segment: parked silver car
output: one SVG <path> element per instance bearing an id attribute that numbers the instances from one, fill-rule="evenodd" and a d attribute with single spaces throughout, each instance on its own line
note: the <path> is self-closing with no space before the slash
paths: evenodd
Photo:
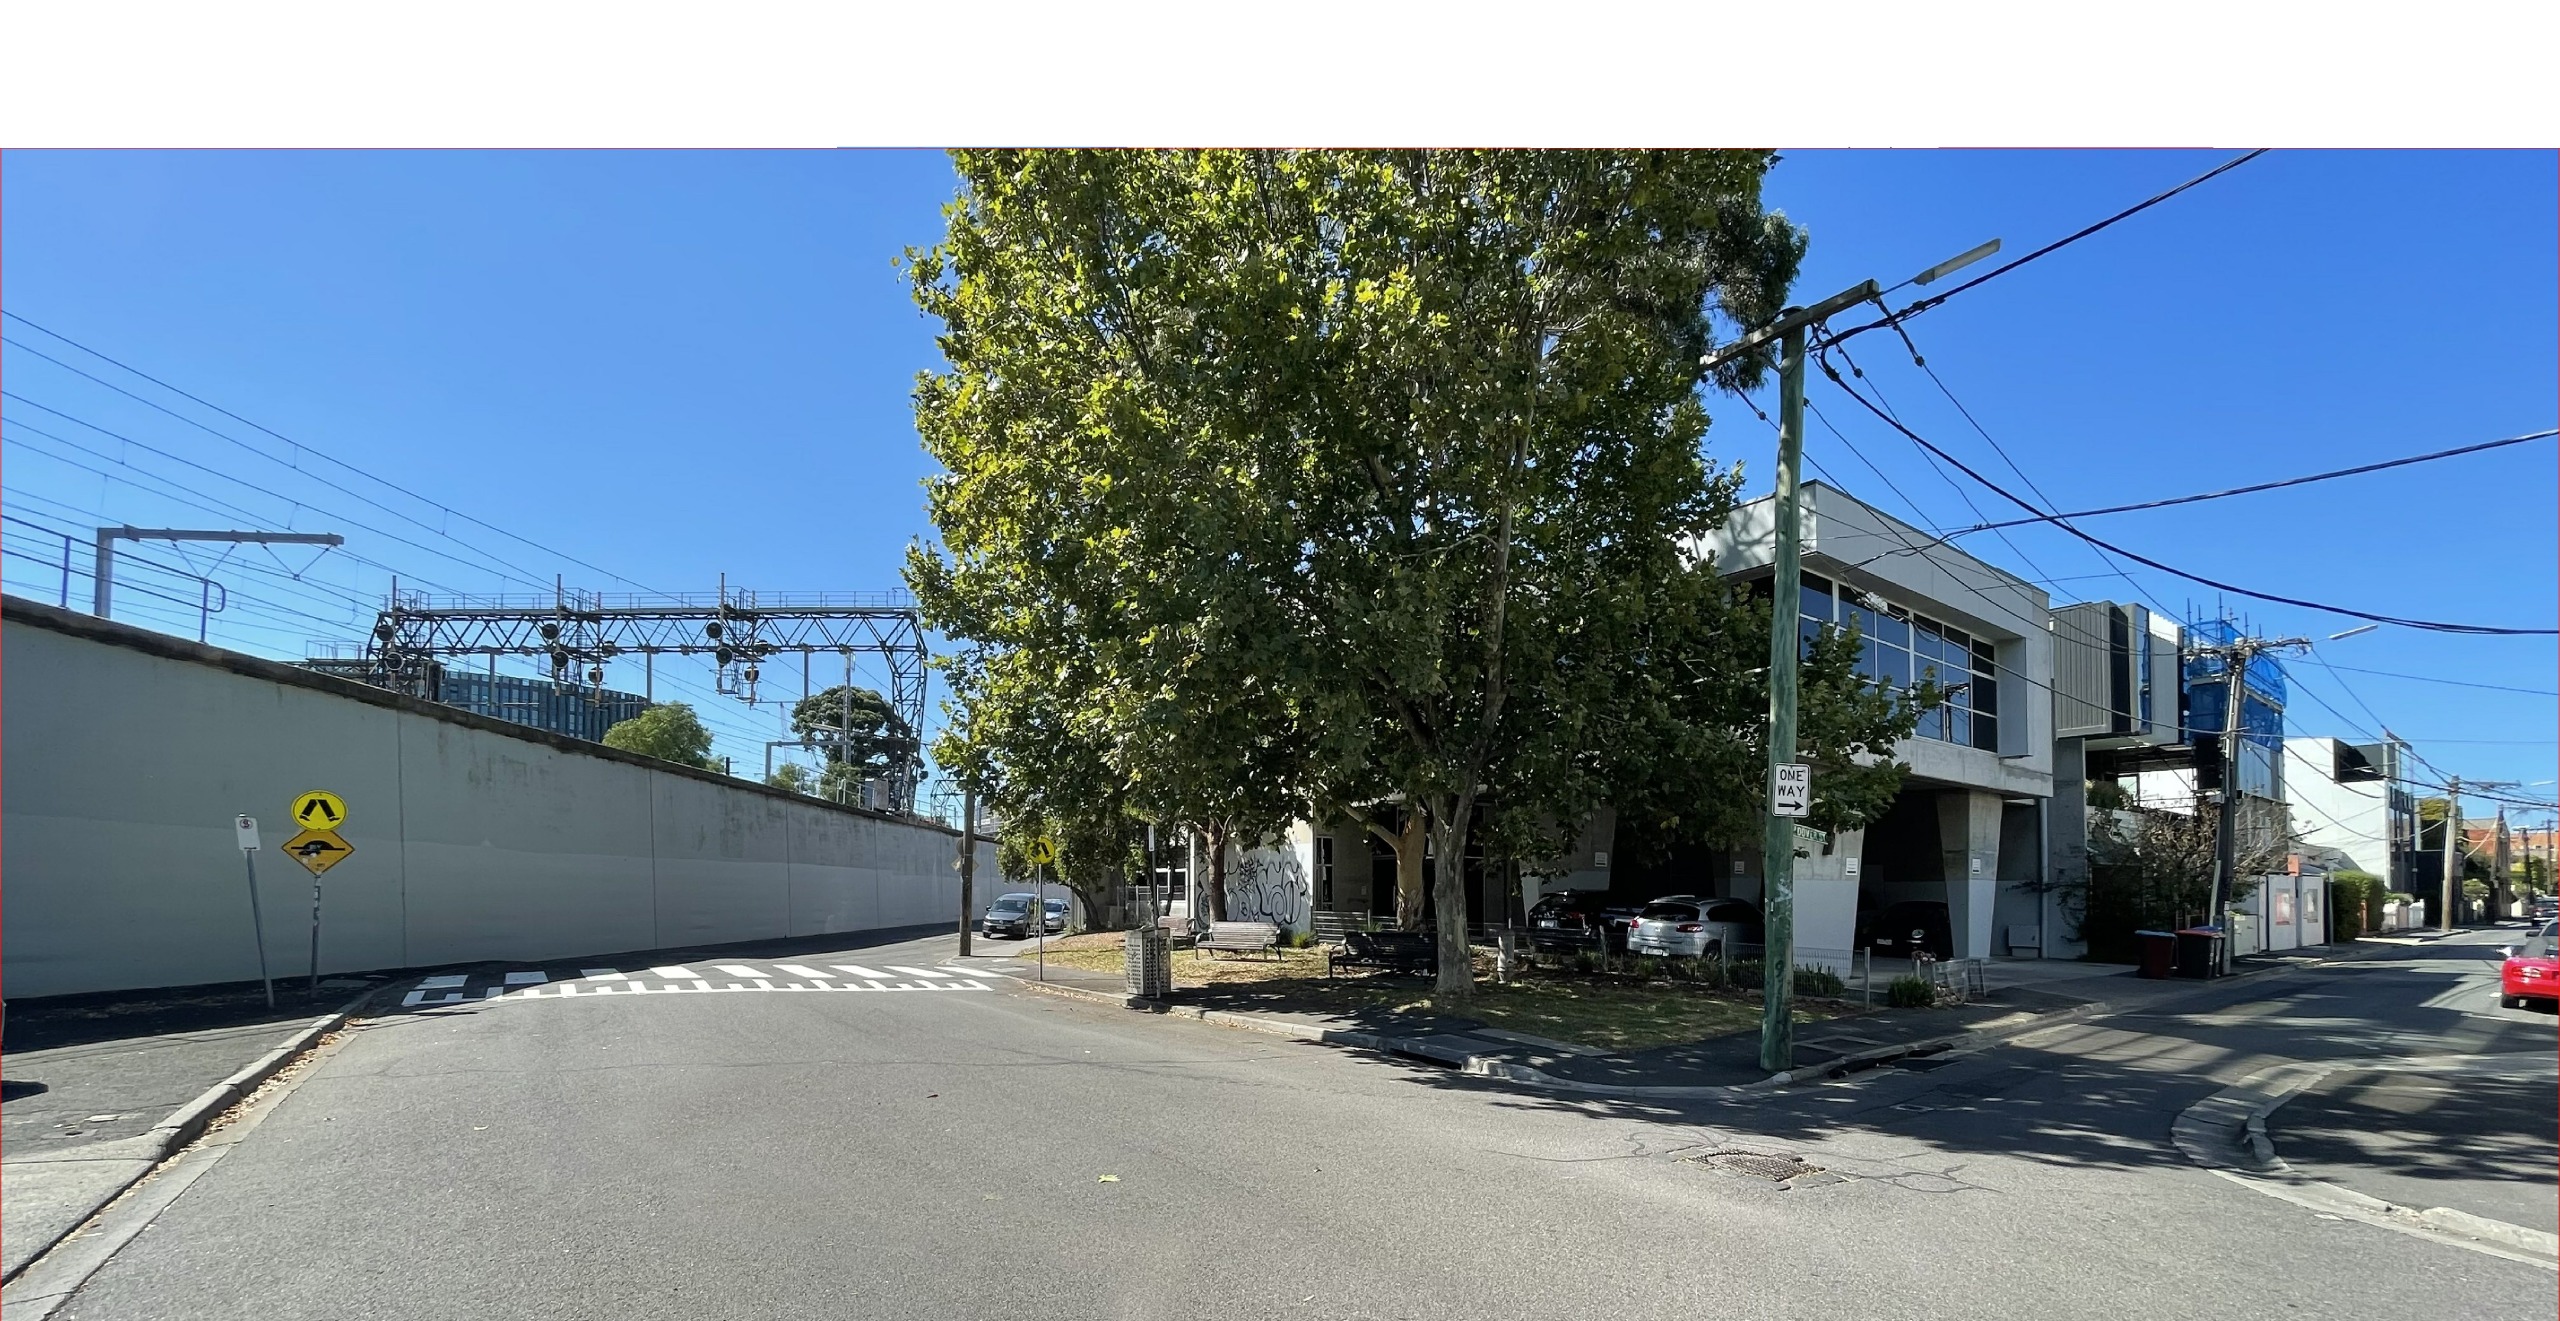
<path id="1" fill-rule="evenodd" d="M 1632 953 L 1685 957 L 1725 957 L 1741 945 L 1757 945 L 1762 938 L 1761 915 L 1754 905 L 1742 900 L 1702 898 L 1682 895 L 1655 900 L 1643 909 L 1629 933 L 1627 949 Z"/>

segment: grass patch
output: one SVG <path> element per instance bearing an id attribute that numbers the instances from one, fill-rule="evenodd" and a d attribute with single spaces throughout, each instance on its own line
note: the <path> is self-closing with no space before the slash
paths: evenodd
<path id="1" fill-rule="evenodd" d="M 1442 1006 L 1422 978 L 1370 976 L 1351 970 L 1327 980 L 1321 950 L 1281 950 L 1278 957 L 1211 957 L 1180 948 L 1171 955 L 1176 988 L 1229 988 L 1253 992 L 1265 1007 L 1313 1012 L 1386 1011 L 1448 1013 L 1514 1031 L 1612 1051 L 1640 1050 L 1757 1029 L 1763 1011 L 1759 998 L 1671 981 L 1647 983 L 1572 977 L 1536 977 L 1503 985 L 1482 978 L 1465 1006 Z M 1047 960 L 1054 965 L 1117 975 L 1124 968 L 1121 933 L 1097 933 L 1051 940 Z M 1794 1020 L 1804 1025 L 1837 1015 L 1842 1007 L 1798 1000 Z"/>
<path id="2" fill-rule="evenodd" d="M 1630 1051 L 1688 1042 L 1758 1028 L 1763 1013 L 1760 1000 L 1669 984 L 1638 986 L 1600 982 L 1535 980 L 1504 985 L 1479 984 L 1471 1001 L 1458 1012 L 1499 1028 L 1610 1050 Z M 1833 1016 L 1837 1009 L 1798 1001 L 1793 1021 L 1803 1025 Z M 1428 995 L 1409 994 L 1397 1008 L 1423 1009 L 1437 1007 Z"/>

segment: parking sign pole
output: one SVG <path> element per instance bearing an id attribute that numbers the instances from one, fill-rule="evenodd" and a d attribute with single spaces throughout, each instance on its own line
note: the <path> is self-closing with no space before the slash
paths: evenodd
<path id="1" fill-rule="evenodd" d="M 1038 979 L 1045 984 L 1045 864 L 1035 864 L 1035 899 L 1030 926 L 1037 949 Z"/>
<path id="2" fill-rule="evenodd" d="M 262 917 L 254 864 L 255 850 L 244 848 L 242 852 L 246 868 L 253 916 L 253 929 L 267 1005 L 271 1009 L 275 1007 L 275 997 L 264 948 Z"/>

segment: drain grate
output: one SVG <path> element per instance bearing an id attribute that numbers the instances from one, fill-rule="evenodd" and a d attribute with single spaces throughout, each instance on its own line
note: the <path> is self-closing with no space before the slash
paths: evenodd
<path id="1" fill-rule="evenodd" d="M 1779 1182 L 1805 1175 L 1823 1173 L 1822 1168 L 1808 1164 L 1798 1157 L 1737 1150 L 1721 1150 L 1688 1159 L 1719 1170 Z"/>

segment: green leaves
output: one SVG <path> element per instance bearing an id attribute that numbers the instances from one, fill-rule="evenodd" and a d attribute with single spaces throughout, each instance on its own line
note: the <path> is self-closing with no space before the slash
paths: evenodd
<path id="1" fill-rule="evenodd" d="M 619 722 L 606 731 L 602 741 L 606 746 L 705 770 L 716 768 L 710 757 L 712 735 L 687 703 L 667 703 L 651 706 L 636 717 Z"/>
<path id="2" fill-rule="evenodd" d="M 1723 521 L 1736 483 L 1700 454 L 1710 420 L 1696 393 L 1716 314 L 1750 325 L 1779 306 L 1803 247 L 1800 233 L 1759 206 L 1766 152 L 987 152 L 954 153 L 962 184 L 941 243 L 909 256 L 917 304 L 940 323 L 945 369 L 918 378 L 916 426 L 943 469 L 926 491 L 941 544 L 912 550 L 907 575 L 932 625 L 959 644 L 945 662 L 954 719 L 936 757 L 993 788 L 1006 809 L 1066 813 L 1071 799 L 1258 834 L 1324 803 L 1428 802 L 1461 849 L 1479 801 L 1505 855 L 1539 857 L 1599 803 L 1680 758 L 1726 788 L 1748 758 L 1748 658 L 1723 584 L 1682 564 L 1677 542 Z"/>

